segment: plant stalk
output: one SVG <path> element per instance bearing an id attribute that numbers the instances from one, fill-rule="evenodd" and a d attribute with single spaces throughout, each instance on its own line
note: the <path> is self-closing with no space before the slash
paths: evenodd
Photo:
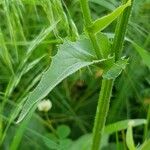
<path id="1" fill-rule="evenodd" d="M 110 100 L 111 95 L 113 86 L 113 82 L 115 81 L 111 80 L 103 79 L 102 82 L 101 89 L 99 97 L 98 102 L 96 113 L 96 117 L 94 122 L 93 135 L 93 139 L 92 146 L 91 150 L 99 150 L 101 140 L 103 133 L 103 131 L 105 126 L 106 118 L 108 113 Z"/>
<path id="2" fill-rule="evenodd" d="M 117 23 L 115 30 L 115 35 L 112 47 L 112 54 L 115 54 L 115 59 L 116 61 L 120 59 L 122 52 L 124 41 L 125 36 L 127 29 L 127 27 L 129 19 L 131 12 L 132 7 L 133 5 L 133 1 L 135 0 L 132 0 L 132 2 L 131 6 L 126 8 L 122 14 L 120 16 Z M 123 4 L 127 2 L 127 0 L 122 0 L 122 2 Z"/>
<path id="3" fill-rule="evenodd" d="M 80 0 L 81 7 L 83 15 L 84 22 L 85 24 L 85 28 L 88 28 L 91 24 L 92 26 L 92 22 L 91 15 L 88 3 L 88 0 Z M 99 46 L 96 35 L 92 33 L 88 33 L 88 35 L 91 41 L 96 54 L 98 59 L 103 58 L 103 54 Z"/>
<path id="4" fill-rule="evenodd" d="M 100 95 L 98 102 L 97 108 L 95 122 L 94 120 L 93 137 L 92 146 L 91 150 L 99 150 L 101 147 L 101 141 L 103 133 L 109 108 L 110 99 L 112 91 L 113 85 L 114 80 L 107 80 L 103 79 L 101 88 Z M 112 47 L 112 51 L 115 55 L 115 60 L 117 61 L 121 56 L 124 40 L 127 28 L 128 22 L 132 7 L 132 4 L 131 6 L 125 9 L 123 13 L 119 18 L 117 23 L 115 31 L 115 35 Z M 121 1 L 124 3 L 128 1 L 126 0 Z M 133 5 L 133 0 L 132 3 Z"/>
<path id="5" fill-rule="evenodd" d="M 101 140 L 103 133 L 108 112 L 109 108 L 110 99 L 112 91 L 113 85 L 114 80 L 110 80 L 104 79 L 102 81 L 101 90 L 99 96 L 96 114 L 95 121 L 94 120 L 93 137 L 92 146 L 91 150 L 99 150 L 100 148 Z M 122 54 L 122 49 L 124 41 L 124 39 L 127 27 L 128 21 L 130 15 L 131 9 L 131 7 L 125 10 L 123 14 L 119 19 L 117 24 L 115 32 L 115 36 L 112 48 L 112 53 L 116 54 L 115 55 L 115 60 L 118 60 L 120 57 L 121 52 Z M 85 24 L 85 28 L 86 28 L 92 24 L 92 21 L 89 7 L 88 2 L 87 0 L 80 0 L 83 16 Z M 95 34 L 88 33 L 90 39 L 92 43 L 96 54 L 98 58 L 103 58 L 103 54 L 100 49 L 98 43 L 97 38 Z M 123 0 L 123 4 L 124 3 L 128 0 Z"/>

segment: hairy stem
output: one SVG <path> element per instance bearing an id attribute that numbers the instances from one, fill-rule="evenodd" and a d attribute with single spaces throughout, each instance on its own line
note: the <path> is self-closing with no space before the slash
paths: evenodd
<path id="1" fill-rule="evenodd" d="M 98 102 L 98 104 L 97 108 L 95 122 L 94 120 L 93 137 L 92 146 L 91 150 L 99 150 L 101 142 L 103 131 L 105 124 L 109 108 L 110 99 L 112 91 L 113 84 L 113 80 L 107 80 L 103 79 L 101 88 L 100 95 Z M 132 7 L 128 7 L 130 8 L 126 8 L 124 12 L 118 20 L 118 22 L 116 26 L 114 42 L 113 40 L 112 52 L 115 54 L 115 60 L 117 61 L 119 59 L 122 52 L 123 42 L 124 44 L 124 39 L 127 27 L 130 14 L 131 10 Z M 128 0 L 123 0 L 123 4 L 124 3 Z"/>
<path id="2" fill-rule="evenodd" d="M 105 125 L 107 115 L 109 108 L 110 99 L 112 91 L 113 84 L 113 80 L 108 80 L 104 79 L 103 78 L 102 83 L 100 94 L 99 96 L 97 108 L 95 121 L 94 124 L 93 133 L 93 137 L 92 150 L 99 150 L 101 139 L 103 134 L 103 130 Z"/>
<path id="3" fill-rule="evenodd" d="M 85 26 L 85 28 L 90 27 L 88 26 L 92 25 L 92 21 L 89 7 L 88 2 L 88 0 L 80 0 L 80 2 L 82 10 L 84 20 Z M 88 33 L 90 39 L 94 48 L 95 52 L 97 56 L 97 58 L 103 58 L 103 54 L 99 46 L 96 35 L 91 33 Z"/>
<path id="4" fill-rule="evenodd" d="M 125 36 L 127 30 L 126 30 L 127 28 L 129 17 L 130 16 L 133 3 L 133 0 L 132 1 L 132 5 L 129 7 L 127 7 L 119 18 L 117 23 L 115 31 L 115 35 L 112 47 L 112 53 L 115 54 L 115 59 L 116 61 L 121 57 L 123 45 Z M 122 0 L 122 2 L 123 4 L 127 2 L 127 0 Z"/>
<path id="5" fill-rule="evenodd" d="M 103 134 L 103 130 L 105 126 L 106 118 L 108 113 L 110 100 L 111 95 L 112 91 L 113 85 L 114 80 L 111 80 L 103 79 L 102 82 L 100 94 L 99 96 L 97 108 L 95 122 L 94 120 L 93 137 L 92 146 L 91 150 L 99 150 L 101 142 L 101 139 Z M 130 8 L 127 8 L 123 14 L 119 19 L 116 27 L 115 36 L 112 48 L 112 53 L 116 54 L 115 55 L 115 60 L 118 60 L 122 51 L 123 44 L 127 26 L 131 10 L 131 6 Z M 89 27 L 92 23 L 91 15 L 90 12 L 88 4 L 88 0 L 80 0 L 81 6 L 85 24 L 85 28 Z M 91 33 L 88 33 L 90 39 L 92 43 L 96 54 L 98 58 L 103 58 L 103 54 L 100 49 L 98 43 L 96 35 Z M 123 0 L 123 3 L 127 2 L 125 1 L 127 0 Z"/>

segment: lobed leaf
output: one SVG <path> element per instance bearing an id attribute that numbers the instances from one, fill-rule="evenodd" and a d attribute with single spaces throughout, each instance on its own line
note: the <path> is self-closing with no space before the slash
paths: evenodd
<path id="1" fill-rule="evenodd" d="M 53 57 L 51 65 L 48 70 L 44 73 L 40 82 L 34 90 L 34 91 L 30 93 L 26 101 L 20 114 L 19 118 L 17 122 L 18 123 L 23 119 L 34 105 L 41 100 L 57 85 L 64 79 L 75 72 L 84 67 L 92 64 L 101 62 L 105 60 L 106 59 L 98 60 L 97 60 L 92 46 L 91 45 L 90 41 L 87 39 L 82 39 L 76 42 L 66 41 L 58 48 L 58 53 Z"/>

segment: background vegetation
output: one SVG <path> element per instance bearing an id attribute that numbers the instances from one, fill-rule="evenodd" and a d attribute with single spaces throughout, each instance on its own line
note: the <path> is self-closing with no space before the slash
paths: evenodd
<path id="1" fill-rule="evenodd" d="M 62 149 L 67 150 L 68 146 L 71 150 L 72 141 L 76 141 L 80 136 L 85 135 L 82 141 L 88 141 L 90 135 L 88 133 L 92 133 L 93 124 L 101 81 L 102 69 L 87 67 L 80 70 L 66 79 L 53 90 L 46 98 L 52 102 L 52 109 L 46 113 L 36 110 L 33 116 L 31 112 L 35 109 L 34 107 L 24 120 L 19 125 L 14 122 L 29 92 L 32 91 L 39 81 L 43 73 L 49 66 L 51 62 L 51 58 L 56 54 L 58 45 L 62 43 L 64 38 L 74 40 L 77 36 L 83 32 L 83 19 L 81 11 L 80 4 L 78 0 L 19 0 L 0 0 L 0 89 L 0 133 L 1 149 L 17 149 L 36 149 L 40 150 L 47 149 Z M 117 79 L 114 86 L 111 101 L 109 113 L 107 119 L 107 125 L 121 120 L 143 118 L 149 120 L 148 108 L 150 103 L 150 76 L 149 67 L 145 65 L 145 61 L 141 57 L 132 45 L 125 41 L 123 55 L 129 57 L 129 64 L 123 72 Z M 143 48 L 149 51 L 150 43 L 150 0 L 137 0 L 134 4 L 127 31 L 126 37 L 135 42 Z M 96 19 L 109 13 L 122 3 L 116 0 L 89 0 L 92 17 Z M 105 145 L 105 149 L 127 149 L 125 142 L 125 138 L 126 130 L 122 130 L 117 133 L 109 134 L 107 141 L 103 138 Z M 140 126 L 135 128 L 133 134 L 134 140 L 136 145 L 143 143 L 145 137 L 149 137 L 149 131 L 146 126 Z M 115 21 L 103 32 L 112 37 L 115 29 L 116 22 Z M 62 61 L 59 66 L 63 65 Z M 56 132 L 59 136 L 55 136 Z"/>

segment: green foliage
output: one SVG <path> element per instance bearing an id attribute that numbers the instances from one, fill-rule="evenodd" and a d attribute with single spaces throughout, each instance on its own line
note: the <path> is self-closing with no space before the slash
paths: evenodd
<path id="1" fill-rule="evenodd" d="M 44 138 L 43 139 L 45 143 L 49 149 L 60 150 L 69 150 L 72 143 L 72 142 L 71 140 L 67 138 L 69 136 L 70 132 L 70 128 L 68 126 L 64 125 L 60 125 L 60 127 L 59 125 L 56 131 L 57 137 L 52 134 L 49 134 L 48 137 L 50 139 Z"/>
<path id="2" fill-rule="evenodd" d="M 12 93 L 14 89 L 18 84 L 20 81 L 21 77 L 35 66 L 43 56 L 40 58 L 39 58 L 33 62 L 29 64 L 27 64 L 27 62 L 29 58 L 35 50 L 36 48 L 47 36 L 55 27 L 57 23 L 54 23 L 54 24 L 46 29 L 41 31 L 39 35 L 34 39 L 33 40 L 27 49 L 26 56 L 22 59 L 18 68 L 15 75 L 13 75 L 9 82 L 9 83 L 6 90 L 5 95 L 7 97 L 9 97 L 11 93 Z"/>
<path id="3" fill-rule="evenodd" d="M 125 120 L 114 123 L 106 126 L 104 130 L 105 133 L 108 134 L 113 134 L 111 133 L 116 132 L 127 129 L 129 125 L 130 122 L 132 122 L 132 127 L 134 127 L 144 124 L 146 124 L 146 119 L 132 119 L 134 120 L 130 119 L 132 120 Z"/>
<path id="4" fill-rule="evenodd" d="M 127 142 L 130 142 L 129 144 L 130 146 L 131 141 L 132 142 L 130 138 L 132 138 L 130 134 L 132 134 L 129 128 L 129 125 L 132 121 L 132 124 L 133 122 L 132 127 L 140 126 L 138 125 L 146 124 L 146 120 L 144 119 L 134 119 L 132 120 L 125 120 L 121 121 L 111 124 L 107 125 L 104 130 L 103 138 L 102 139 L 102 143 L 101 147 L 104 147 L 108 145 L 108 140 L 110 135 L 117 132 L 127 129 L 127 137 L 126 135 Z M 89 150 L 91 149 L 92 141 L 92 134 L 86 134 L 82 136 L 79 139 L 72 143 L 72 145 L 70 149 L 73 150 L 79 149 L 82 150 Z"/>
<path id="5" fill-rule="evenodd" d="M 0 104 L 0 149 L 23 150 L 29 149 L 46 150 L 75 150 L 77 149 L 90 150 L 92 145 L 92 131 L 95 113 L 100 87 L 106 85 L 102 90 L 102 101 L 101 105 L 103 109 L 99 109 L 101 121 L 97 125 L 102 127 L 103 133 L 101 137 L 101 149 L 118 150 L 126 149 L 149 150 L 150 144 L 149 138 L 150 134 L 149 124 L 150 116 L 149 102 L 150 98 L 150 77 L 149 73 L 150 61 L 149 49 L 150 45 L 150 7 L 149 0 L 135 1 L 132 11 L 132 15 L 130 15 L 130 0 L 81 0 L 87 5 L 83 5 L 87 13 L 83 14 L 82 9 L 78 0 L 1 0 L 0 3 Z M 41 100 L 46 96 L 52 103 L 52 109 L 45 113 L 38 110 L 36 105 L 37 101 Z M 110 94 L 110 82 L 101 82 L 103 78 L 115 80 L 113 84 L 112 94 Z M 108 118 L 104 115 L 107 111 L 106 107 L 111 96 L 110 108 L 108 112 Z M 18 125 L 16 123 L 20 110 L 22 113 L 22 120 Z M 33 97 L 36 93 L 38 97 Z M 43 88 L 38 92 L 41 86 Z M 134 123 L 130 126 L 130 122 Z M 128 24 L 129 15 L 130 19 Z M 104 28 L 106 33 L 103 32 Z M 106 120 L 106 126 L 104 126 Z"/>
<path id="6" fill-rule="evenodd" d="M 149 150 L 150 144 L 150 140 L 146 140 L 141 146 L 139 149 L 140 150 Z"/>
<path id="7" fill-rule="evenodd" d="M 147 65 L 150 69 L 150 53 L 135 43 L 133 41 L 133 45 L 134 47 L 141 57 L 145 65 Z"/>
<path id="8" fill-rule="evenodd" d="M 103 30 L 104 29 L 109 25 L 123 12 L 125 8 L 131 5 L 131 0 L 127 0 L 129 1 L 125 4 L 121 6 L 116 9 L 111 13 L 106 16 L 102 17 L 103 18 L 98 19 L 95 21 L 94 22 L 89 28 L 88 26 L 88 31 L 92 33 L 94 33 L 92 32 L 96 33 Z"/>
<path id="9" fill-rule="evenodd" d="M 65 125 L 62 125 L 57 128 L 57 132 L 56 132 L 60 139 L 61 137 L 62 139 L 67 137 L 70 133 L 71 132 L 69 127 Z"/>
<path id="10" fill-rule="evenodd" d="M 106 79 L 114 79 L 120 75 L 122 71 L 122 69 L 123 71 L 128 63 L 128 59 L 124 59 L 124 58 L 120 60 L 113 64 L 115 65 L 111 66 L 111 68 L 109 68 L 105 73 L 104 71 L 103 78 Z"/>
<path id="11" fill-rule="evenodd" d="M 17 150 L 22 139 L 24 132 L 25 131 L 28 124 L 32 116 L 34 111 L 35 111 L 36 107 L 36 105 L 35 105 L 30 112 L 26 118 L 18 128 L 18 129 L 14 136 L 10 146 L 10 150 Z"/>
<path id="12" fill-rule="evenodd" d="M 81 39 L 80 41 L 74 42 L 66 41 L 59 47 L 58 52 L 54 57 L 52 60 L 52 62 L 50 68 L 44 73 L 42 78 L 40 82 L 33 92 L 29 95 L 27 100 L 25 104 L 17 122 L 19 122 L 23 119 L 33 106 L 35 104 L 39 101 L 43 99 L 50 91 L 64 79 L 73 73 L 86 66 L 104 61 L 104 59 L 100 60 L 96 60 L 96 56 L 95 56 L 91 46 L 90 43 L 90 41 L 86 39 Z"/>
<path id="13" fill-rule="evenodd" d="M 111 42 L 110 42 L 108 37 L 104 34 L 102 33 L 100 33 L 97 35 L 98 37 L 99 46 L 103 53 L 104 57 L 104 58 L 108 58 L 109 54 L 110 56 L 111 50 Z"/>

